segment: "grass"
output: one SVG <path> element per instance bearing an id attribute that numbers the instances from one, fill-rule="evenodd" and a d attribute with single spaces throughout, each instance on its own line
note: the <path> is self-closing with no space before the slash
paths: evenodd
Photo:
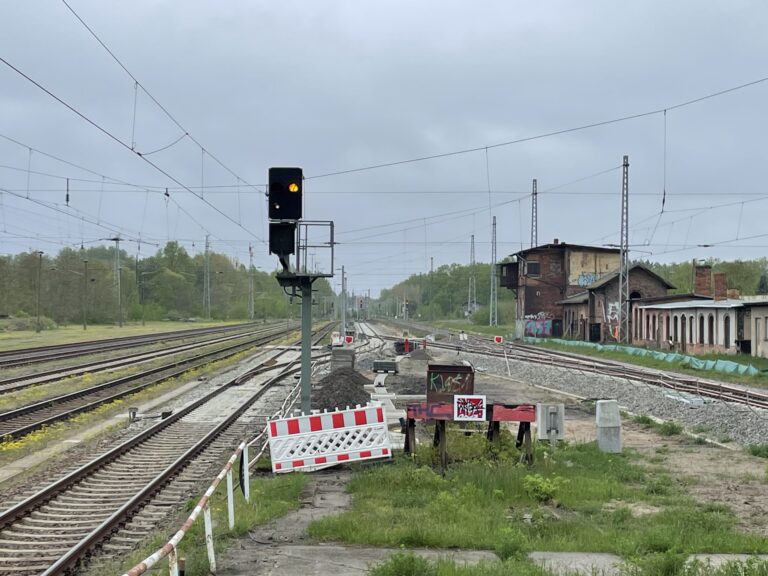
<path id="1" fill-rule="evenodd" d="M 243 321 L 221 322 L 147 322 L 146 325 L 125 323 L 122 328 L 115 325 L 89 325 L 87 330 L 83 330 L 81 325 L 71 325 L 50 330 L 45 330 L 38 333 L 34 331 L 3 331 L 0 325 L 0 348 L 5 350 L 74 343 L 86 341 L 185 330 L 241 323 Z"/>
<path id="2" fill-rule="evenodd" d="M 751 455 L 763 458 L 768 458 L 768 444 L 762 443 L 764 444 L 751 444 L 746 447 L 746 451 Z"/>
<path id="3" fill-rule="evenodd" d="M 736 518 L 726 507 L 701 505 L 687 496 L 680 485 L 661 472 L 645 469 L 633 460 L 639 457 L 630 452 L 609 455 L 601 453 L 594 444 L 565 445 L 552 455 L 537 447 L 537 463 L 531 468 L 519 466 L 514 458 L 489 459 L 484 453 L 471 460 L 453 462 L 444 477 L 422 462 L 429 459 L 417 453 L 415 462 L 401 457 L 393 465 L 359 472 L 352 481 L 353 507 L 348 512 L 310 524 L 310 535 L 320 540 L 389 547 L 466 548 L 492 550 L 535 550 L 614 553 L 630 559 L 650 554 L 712 552 L 768 552 L 768 540 L 735 531 Z M 537 475 L 550 482 L 546 499 L 526 486 L 526 479 Z M 635 504 L 650 505 L 659 512 L 641 515 L 633 513 Z M 451 438 L 451 454 L 456 454 L 463 437 Z M 607 508 L 606 503 L 619 503 Z"/>
<path id="4" fill-rule="evenodd" d="M 632 421 L 647 428 L 653 428 L 662 436 L 674 436 L 682 434 L 684 428 L 679 423 L 670 420 L 661 422 L 659 422 L 646 415 L 633 416 Z"/>
<path id="5" fill-rule="evenodd" d="M 391 556 L 388 560 L 372 568 L 369 573 L 373 576 L 556 576 L 553 572 L 538 566 L 527 560 L 517 559 L 500 562 L 481 562 L 474 566 L 456 563 L 450 560 L 429 561 L 407 552 L 401 552 Z M 678 554 L 652 554 L 625 566 L 621 571 L 623 576 L 768 576 L 768 563 L 753 559 L 743 562 L 730 562 L 719 568 L 715 568 L 700 562 L 686 562 L 686 556 Z M 589 576 L 601 576 L 601 571 L 593 571 Z"/>

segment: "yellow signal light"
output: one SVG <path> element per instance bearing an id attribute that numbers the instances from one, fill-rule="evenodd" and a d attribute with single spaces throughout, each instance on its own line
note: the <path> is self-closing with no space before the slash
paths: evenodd
<path id="1" fill-rule="evenodd" d="M 294 193 L 299 191 L 299 185 L 295 183 L 290 183 L 288 186 L 288 191 Z"/>

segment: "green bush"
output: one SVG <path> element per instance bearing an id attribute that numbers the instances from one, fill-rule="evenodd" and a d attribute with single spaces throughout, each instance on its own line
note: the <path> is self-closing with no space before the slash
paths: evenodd
<path id="1" fill-rule="evenodd" d="M 519 528 L 507 527 L 501 530 L 499 536 L 499 541 L 494 550 L 501 560 L 507 560 L 511 558 L 519 558 L 525 555 L 529 549 L 527 537 Z"/>
<path id="2" fill-rule="evenodd" d="M 527 475 L 523 480 L 523 487 L 525 492 L 532 498 L 539 502 L 547 502 L 552 500 L 557 492 L 568 480 L 555 476 L 547 478 L 539 474 Z"/>
<path id="3" fill-rule="evenodd" d="M 768 444 L 752 444 L 747 447 L 747 452 L 751 455 L 763 458 L 768 458 Z"/>

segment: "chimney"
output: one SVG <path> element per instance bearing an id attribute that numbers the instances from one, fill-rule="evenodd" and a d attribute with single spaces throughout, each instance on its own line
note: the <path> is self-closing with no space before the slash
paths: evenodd
<path id="1" fill-rule="evenodd" d="M 728 289 L 727 292 L 727 298 L 730 299 L 736 299 L 736 300 L 740 299 L 740 293 L 739 289 Z"/>
<path id="2" fill-rule="evenodd" d="M 712 273 L 711 266 L 707 265 L 695 265 L 694 288 L 694 293 L 696 294 L 713 297 L 712 280 Z"/>
<path id="3" fill-rule="evenodd" d="M 714 273 L 714 296 L 715 300 L 723 300 L 727 298 L 728 289 L 727 286 L 727 275 L 724 273 Z"/>
<path id="4" fill-rule="evenodd" d="M 554 245 L 559 245 L 559 239 L 557 238 L 555 238 L 553 242 Z"/>

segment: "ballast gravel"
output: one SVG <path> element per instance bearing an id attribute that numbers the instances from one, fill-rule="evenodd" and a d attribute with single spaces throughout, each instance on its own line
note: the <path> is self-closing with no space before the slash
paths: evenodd
<path id="1" fill-rule="evenodd" d="M 646 415 L 679 423 L 688 431 L 698 432 L 710 439 L 721 442 L 732 442 L 743 445 L 768 443 L 768 411 L 730 402 L 726 402 L 692 394 L 682 394 L 634 380 L 601 375 L 548 365 L 544 365 L 509 359 L 509 376 L 524 383 L 550 388 L 589 399 L 616 399 L 623 410 L 639 415 Z M 508 376 L 507 365 L 504 359 L 462 352 L 458 357 L 470 361 L 476 368 L 485 369 L 486 373 Z"/>

